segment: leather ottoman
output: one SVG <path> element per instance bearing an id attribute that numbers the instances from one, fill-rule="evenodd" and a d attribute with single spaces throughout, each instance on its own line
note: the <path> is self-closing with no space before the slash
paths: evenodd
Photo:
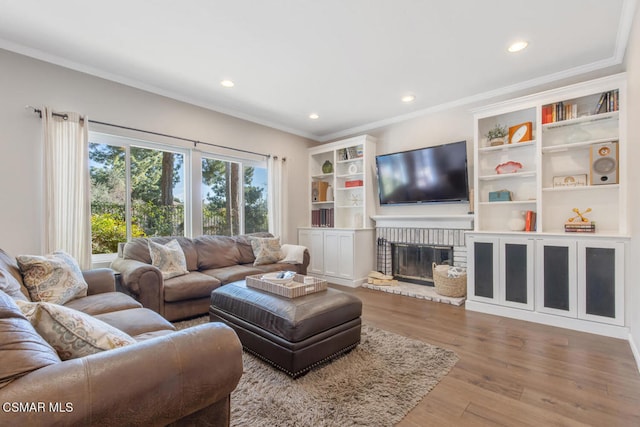
<path id="1" fill-rule="evenodd" d="M 313 367 L 338 356 L 356 347 L 360 343 L 362 302 L 357 297 L 331 288 L 323 291 L 291 299 L 246 286 L 245 280 L 226 284 L 211 293 L 210 321 L 221 321 L 233 328 L 236 332 L 245 349 L 295 378 L 305 373 Z"/>

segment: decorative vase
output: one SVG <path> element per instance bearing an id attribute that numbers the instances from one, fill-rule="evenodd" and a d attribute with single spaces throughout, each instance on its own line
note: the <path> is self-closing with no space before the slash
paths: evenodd
<path id="1" fill-rule="evenodd" d="M 334 172 L 333 171 L 333 167 L 332 163 L 328 160 L 326 160 L 322 166 L 322 172 L 326 174 Z"/>
<path id="2" fill-rule="evenodd" d="M 511 217 L 508 222 L 508 226 L 511 231 L 524 231 L 525 227 L 525 220 L 523 211 L 517 210 L 512 210 Z"/>
<path id="3" fill-rule="evenodd" d="M 326 199 L 328 201 L 334 201 L 334 193 L 332 185 L 329 184 L 327 188 Z"/>

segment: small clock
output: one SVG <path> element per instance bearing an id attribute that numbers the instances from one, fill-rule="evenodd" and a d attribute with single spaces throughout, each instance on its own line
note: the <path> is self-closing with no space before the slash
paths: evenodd
<path id="1" fill-rule="evenodd" d="M 509 143 L 517 143 L 524 142 L 532 140 L 532 122 L 526 122 L 510 127 L 509 130 Z"/>

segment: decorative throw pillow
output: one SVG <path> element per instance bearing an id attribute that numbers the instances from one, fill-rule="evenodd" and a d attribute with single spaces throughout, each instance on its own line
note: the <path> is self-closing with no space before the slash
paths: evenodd
<path id="1" fill-rule="evenodd" d="M 254 264 L 255 266 L 259 265 L 276 263 L 283 258 L 279 237 L 275 237 L 271 238 L 251 238 L 251 243 L 255 258 Z"/>
<path id="2" fill-rule="evenodd" d="M 152 264 L 160 270 L 164 279 L 180 276 L 188 273 L 186 259 L 183 251 L 179 243 L 175 238 L 165 245 L 160 244 L 149 240 L 148 243 L 152 261 Z"/>
<path id="3" fill-rule="evenodd" d="M 32 301 L 40 301 L 63 304 L 75 298 L 86 296 L 88 286 L 75 259 L 63 251 L 56 251 L 49 255 L 43 256 L 26 255 L 18 256 L 17 260 L 23 277 L 24 285 L 28 290 Z"/>
<path id="4" fill-rule="evenodd" d="M 8 272 L 0 268 L 0 290 L 4 292 L 11 297 L 16 300 L 20 300 L 27 301 L 27 299 L 21 290 L 21 286 L 14 276 Z"/>
<path id="5" fill-rule="evenodd" d="M 60 305 L 43 302 L 31 302 L 15 301 L 36 330 L 56 351 L 62 360 L 67 360 L 82 357 L 103 351 L 125 346 L 136 342 L 131 336 L 104 322 L 82 312 Z"/>
<path id="6" fill-rule="evenodd" d="M 4 292 L 0 291 L 0 338 L 0 361 L 0 389 L 14 380 L 37 369 L 61 362 L 56 352 L 36 331 L 17 306 L 15 300 Z"/>

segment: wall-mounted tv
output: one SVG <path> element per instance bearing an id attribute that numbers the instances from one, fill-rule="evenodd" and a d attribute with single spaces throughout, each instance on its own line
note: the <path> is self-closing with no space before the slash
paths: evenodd
<path id="1" fill-rule="evenodd" d="M 379 196 L 381 205 L 418 203 L 467 202 L 469 198 L 467 162 L 467 150 L 466 141 L 461 141 L 441 145 L 376 156 Z"/>

